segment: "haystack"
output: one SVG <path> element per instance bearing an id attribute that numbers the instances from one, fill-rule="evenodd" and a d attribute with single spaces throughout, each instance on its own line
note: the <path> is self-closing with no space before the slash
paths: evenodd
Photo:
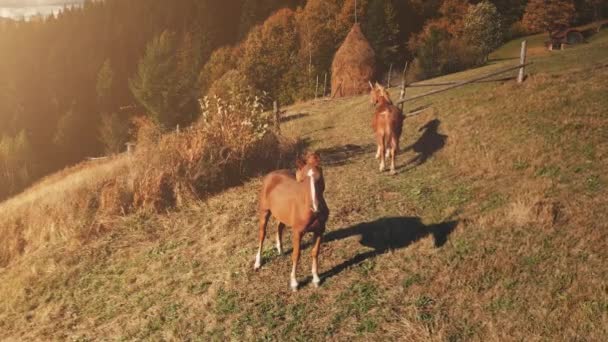
<path id="1" fill-rule="evenodd" d="M 371 46 L 361 30 L 360 25 L 355 24 L 336 53 L 332 65 L 332 78 L 331 82 L 332 90 L 332 96 L 339 97 L 358 95 L 369 92 L 369 82 L 373 79 L 375 71 L 375 54 Z"/>

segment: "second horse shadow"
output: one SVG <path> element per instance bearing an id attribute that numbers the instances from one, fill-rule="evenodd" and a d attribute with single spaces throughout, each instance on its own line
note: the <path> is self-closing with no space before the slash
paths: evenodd
<path id="1" fill-rule="evenodd" d="M 404 149 L 404 153 L 411 150 L 418 154 L 401 167 L 407 167 L 411 164 L 414 164 L 410 167 L 414 167 L 423 164 L 437 152 L 445 147 L 448 137 L 447 135 L 440 134 L 438 130 L 440 125 L 441 121 L 437 119 L 433 119 L 419 129 L 419 131 L 424 131 L 417 141 Z"/>
<path id="2" fill-rule="evenodd" d="M 388 217 L 373 221 L 359 224 L 343 229 L 327 233 L 323 238 L 324 242 L 328 242 L 345 239 L 354 236 L 360 236 L 359 243 L 364 246 L 372 248 L 372 250 L 360 253 L 338 265 L 335 266 L 321 275 L 322 282 L 353 266 L 360 264 L 366 260 L 385 253 L 391 250 L 395 250 L 405 248 L 418 241 L 428 236 L 433 236 L 435 247 L 439 248 L 445 244 L 449 236 L 458 225 L 458 221 L 447 221 L 439 224 L 431 225 L 424 225 L 418 217 Z"/>

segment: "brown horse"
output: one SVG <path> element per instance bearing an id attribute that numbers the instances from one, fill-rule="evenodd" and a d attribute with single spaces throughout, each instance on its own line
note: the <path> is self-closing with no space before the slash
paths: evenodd
<path id="1" fill-rule="evenodd" d="M 316 287 L 321 283 L 318 274 L 318 258 L 321 241 L 329 215 L 329 211 L 323 196 L 325 185 L 319 157 L 316 153 L 309 153 L 304 159 L 297 162 L 298 169 L 295 176 L 284 170 L 276 171 L 267 175 L 263 180 L 259 201 L 259 247 L 256 255 L 254 269 L 258 270 L 261 266 L 261 256 L 268 222 L 271 215 L 279 221 L 276 239 L 277 253 L 282 254 L 282 234 L 286 225 L 291 226 L 293 241 L 292 266 L 290 285 L 294 292 L 298 289 L 296 274 L 297 265 L 300 257 L 300 248 L 303 235 L 311 231 L 314 235 L 314 245 L 312 251 L 312 269 L 313 283 Z"/>
<path id="2" fill-rule="evenodd" d="M 391 157 L 391 162 L 390 173 L 392 175 L 396 174 L 395 167 L 395 158 L 396 154 L 399 150 L 399 142 L 402 131 L 403 123 L 405 118 L 401 110 L 393 104 L 386 89 L 377 83 L 373 86 L 370 81 L 371 93 L 371 103 L 377 106 L 372 121 L 372 127 L 375 134 L 378 147 L 377 148 L 376 159 L 380 159 L 380 166 L 379 168 L 382 173 L 385 169 L 385 159 Z"/>

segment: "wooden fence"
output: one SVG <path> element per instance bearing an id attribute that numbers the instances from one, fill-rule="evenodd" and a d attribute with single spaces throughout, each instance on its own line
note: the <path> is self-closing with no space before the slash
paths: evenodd
<path id="1" fill-rule="evenodd" d="M 489 73 L 466 80 L 431 83 L 422 82 L 407 84 L 406 80 L 408 63 L 407 62 L 403 72 L 400 96 L 396 104 L 403 106 L 404 103 L 450 90 L 474 83 L 493 82 L 517 79 L 517 83 L 522 83 L 525 79 L 525 67 L 533 63 L 526 61 L 527 55 L 527 41 L 524 40 L 521 45 L 520 57 L 520 61 L 518 65 L 508 67 Z M 444 87 L 442 88 L 407 98 L 406 93 L 407 88 L 414 88 L 417 87 Z M 518 70 L 518 75 L 515 77 L 507 77 L 496 79 L 491 79 L 492 77 L 509 72 L 514 70 Z"/>

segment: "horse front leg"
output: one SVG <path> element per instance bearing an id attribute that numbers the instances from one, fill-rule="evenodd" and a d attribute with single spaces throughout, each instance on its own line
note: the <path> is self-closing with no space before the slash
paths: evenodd
<path id="1" fill-rule="evenodd" d="M 314 236 L 314 245 L 312 251 L 312 270 L 313 284 L 315 287 L 319 287 L 320 281 L 320 279 L 318 273 L 318 257 L 319 255 L 322 238 L 322 234 L 315 231 Z"/>
<path id="2" fill-rule="evenodd" d="M 298 290 L 298 283 L 296 275 L 298 262 L 299 262 L 300 255 L 301 241 L 303 233 L 297 229 L 293 228 L 293 235 L 292 233 L 293 241 L 292 264 L 292 270 L 291 274 L 290 283 L 291 288 L 294 292 Z"/>
<path id="3" fill-rule="evenodd" d="M 278 225 L 276 237 L 276 246 L 278 254 L 281 255 L 282 253 L 282 238 L 285 226 L 285 224 L 281 223 L 278 224 Z"/>
<path id="4" fill-rule="evenodd" d="M 257 270 L 261 267 L 261 263 L 263 244 L 265 237 L 267 224 L 269 220 L 271 214 L 272 213 L 268 210 L 261 212 L 259 218 L 259 240 L 258 251 L 255 260 L 254 269 Z"/>

